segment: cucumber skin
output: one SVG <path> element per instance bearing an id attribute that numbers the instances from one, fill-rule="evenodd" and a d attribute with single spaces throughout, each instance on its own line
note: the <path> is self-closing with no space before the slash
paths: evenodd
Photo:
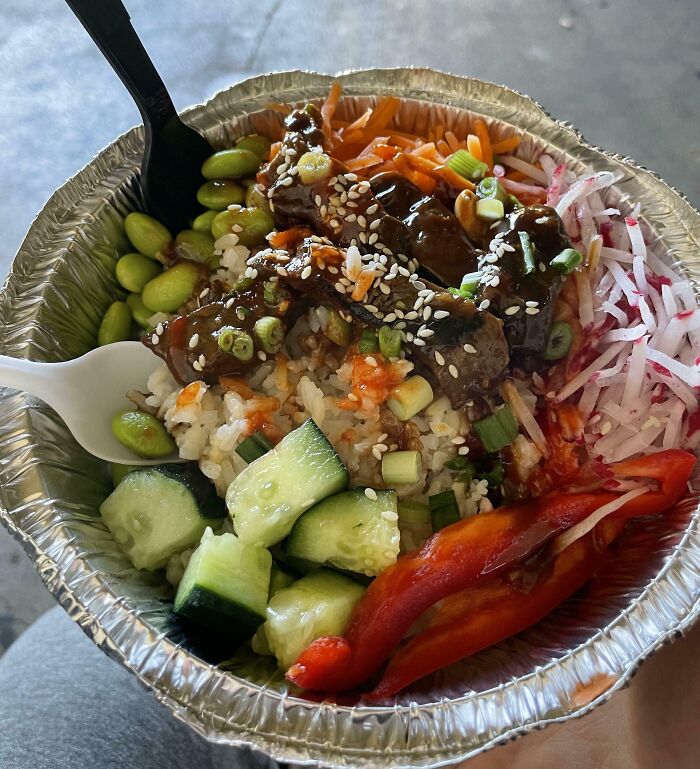
<path id="1" fill-rule="evenodd" d="M 236 604 L 228 599 L 222 599 L 211 590 L 197 586 L 190 591 L 184 601 L 174 607 L 176 613 L 185 617 L 201 626 L 209 629 L 236 642 L 241 642 L 250 638 L 261 624 L 265 621 L 265 617 L 240 604 Z"/>
<path id="2" fill-rule="evenodd" d="M 214 485 L 203 475 L 195 461 L 181 464 L 165 464 L 152 466 L 150 469 L 179 482 L 186 487 L 192 494 L 203 518 L 207 520 L 218 521 L 225 519 L 227 512 L 225 502 L 216 493 Z"/>

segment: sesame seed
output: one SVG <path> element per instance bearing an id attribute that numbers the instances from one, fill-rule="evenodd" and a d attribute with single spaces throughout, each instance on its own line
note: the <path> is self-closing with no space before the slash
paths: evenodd
<path id="1" fill-rule="evenodd" d="M 358 236 L 361 243 L 366 244 L 367 242 L 367 237 L 366 233 L 364 231 L 360 232 Z"/>
<path id="2" fill-rule="evenodd" d="M 344 189 L 343 185 L 338 183 L 338 184 L 333 185 L 333 187 L 337 192 L 341 193 L 345 190 Z"/>
<path id="3" fill-rule="evenodd" d="M 444 366 L 445 362 L 445 358 L 444 357 L 440 352 L 436 350 L 434 353 L 434 356 L 436 361 L 440 366 Z"/>
<path id="4" fill-rule="evenodd" d="M 477 350 L 472 344 L 466 343 L 463 347 L 464 351 L 470 354 L 476 354 Z"/>
<path id="5" fill-rule="evenodd" d="M 354 200 L 360 197 L 359 193 L 358 193 L 354 191 L 349 191 L 351 192 L 347 193 L 350 200 Z"/>
<path id="6" fill-rule="evenodd" d="M 358 215 L 357 220 L 358 224 L 363 228 L 367 228 L 367 223 L 365 217 L 362 215 Z"/>
<path id="7" fill-rule="evenodd" d="M 344 285 L 342 283 L 338 282 L 335 284 L 335 288 L 337 292 L 344 294 L 346 293 L 346 289 Z"/>
<path id="8" fill-rule="evenodd" d="M 407 320 L 413 320 L 417 319 L 418 315 L 417 311 L 412 310 L 406 313 L 405 312 L 404 318 Z"/>
<path id="9" fill-rule="evenodd" d="M 365 494 L 370 500 L 375 501 L 377 500 L 377 495 L 374 489 L 369 488 L 365 488 Z"/>
<path id="10" fill-rule="evenodd" d="M 539 313 L 540 311 L 538 308 L 534 307 L 528 307 L 525 309 L 525 313 L 529 315 L 535 315 Z"/>
<path id="11" fill-rule="evenodd" d="M 373 245 L 378 240 L 378 236 L 377 233 L 374 233 L 370 235 L 368 239 L 368 243 L 369 245 Z"/>
<path id="12" fill-rule="evenodd" d="M 209 288 L 205 288 L 200 292 L 199 297 L 201 299 L 205 298 L 209 292 L 210 289 Z"/>
<path id="13" fill-rule="evenodd" d="M 225 306 L 226 309 L 230 309 L 233 305 L 235 301 L 235 298 L 231 298 L 226 301 Z"/>
<path id="14" fill-rule="evenodd" d="M 420 338 L 414 338 L 413 343 L 417 346 L 425 346 L 425 344 L 426 344 L 424 340 Z"/>
<path id="15" fill-rule="evenodd" d="M 538 267 L 541 272 L 545 272 L 546 271 L 546 267 L 544 263 L 542 262 L 541 261 L 538 265 Z"/>
<path id="16" fill-rule="evenodd" d="M 513 305 L 505 309 L 505 314 L 509 316 L 513 316 L 519 312 L 520 308 L 518 305 Z"/>
<path id="17" fill-rule="evenodd" d="M 371 313 L 376 313 L 379 309 L 375 306 L 370 304 L 366 304 L 365 303 L 364 308 Z"/>
<path id="18" fill-rule="evenodd" d="M 339 177 L 335 176 L 331 178 L 328 184 L 330 185 L 328 186 L 334 186 L 337 182 Z"/>
<path id="19" fill-rule="evenodd" d="M 345 173 L 344 175 L 346 180 L 349 181 L 353 182 L 357 181 L 357 175 L 353 173 Z"/>
<path id="20" fill-rule="evenodd" d="M 492 264 L 498 262 L 498 258 L 499 257 L 494 254 L 489 254 L 484 257 L 484 261 L 485 261 Z"/>
<path id="21" fill-rule="evenodd" d="M 202 367 L 196 359 L 192 364 L 193 369 L 197 371 L 202 371 Z"/>
<path id="22" fill-rule="evenodd" d="M 197 345 L 199 342 L 199 333 L 194 333 L 196 334 L 192 335 L 189 341 L 188 345 L 190 349 L 194 349 Z"/>
<path id="23" fill-rule="evenodd" d="M 384 443 L 379 443 L 375 444 L 374 448 L 381 452 L 385 452 L 389 449 L 388 448 Z"/>
<path id="24" fill-rule="evenodd" d="M 328 209 L 326 205 L 322 205 L 319 210 L 320 216 L 323 218 L 325 218 L 328 212 Z"/>
<path id="25" fill-rule="evenodd" d="M 425 299 L 425 303 L 428 304 L 435 298 L 436 294 L 436 292 L 431 290 L 426 296 Z"/>
<path id="26" fill-rule="evenodd" d="M 457 379 L 459 375 L 456 367 L 453 363 L 448 366 L 448 370 L 450 374 L 453 378 Z"/>
<path id="27" fill-rule="evenodd" d="M 437 310 L 434 314 L 434 318 L 438 320 L 444 319 L 450 315 L 451 314 L 447 311 L 443 310 Z"/>
<path id="28" fill-rule="evenodd" d="M 381 517 L 388 521 L 397 521 L 399 516 L 396 512 L 392 511 L 382 511 Z"/>
<path id="29" fill-rule="evenodd" d="M 430 306 L 426 306 L 424 310 L 423 315 L 423 319 L 427 321 L 431 317 L 432 313 L 432 309 Z"/>
<path id="30" fill-rule="evenodd" d="M 155 334 L 162 335 L 164 330 L 163 323 L 159 322 L 155 330 Z"/>
<path id="31" fill-rule="evenodd" d="M 411 342 L 415 341 L 414 340 L 414 335 L 410 332 L 405 333 L 406 341 Z"/>
<path id="32" fill-rule="evenodd" d="M 395 323 L 394 327 L 395 329 L 402 330 L 406 328 L 406 323 L 403 321 L 398 321 L 400 322 Z"/>
<path id="33" fill-rule="evenodd" d="M 428 338 L 434 335 L 434 330 L 427 328 L 422 328 L 417 332 L 418 336 L 422 337 L 423 338 Z"/>
<path id="34" fill-rule="evenodd" d="M 159 342 L 159 337 L 158 335 L 154 333 L 151 338 L 151 342 L 153 345 L 157 345 Z"/>
<path id="35" fill-rule="evenodd" d="M 328 272 L 334 275 L 338 275 L 339 271 L 337 267 L 331 265 L 327 267 Z"/>
<path id="36" fill-rule="evenodd" d="M 347 287 L 351 285 L 353 283 L 349 279 L 345 277 L 341 277 L 338 282 L 340 282 Z"/>
<path id="37" fill-rule="evenodd" d="M 206 364 L 206 359 L 204 355 L 202 354 L 201 353 L 198 357 L 198 361 L 203 368 Z"/>
<path id="38" fill-rule="evenodd" d="M 499 285 L 500 281 L 500 279 L 498 275 L 496 275 L 491 278 L 490 285 L 494 287 Z"/>
<path id="39" fill-rule="evenodd" d="M 525 303 L 527 307 L 537 307 L 539 304 L 539 302 L 537 301 L 526 301 Z"/>
<path id="40" fill-rule="evenodd" d="M 280 276 L 285 277 L 289 274 L 288 273 L 287 270 L 283 267 L 281 266 L 277 266 L 276 271 Z"/>
<path id="41" fill-rule="evenodd" d="M 367 364 L 373 367 L 377 367 L 378 363 L 376 359 L 372 356 L 366 356 L 365 360 Z"/>
<path id="42" fill-rule="evenodd" d="M 501 245 L 501 249 L 508 252 L 515 252 L 515 248 L 509 244 L 508 243 L 504 243 Z"/>
<path id="43" fill-rule="evenodd" d="M 486 299 L 485 299 L 479 304 L 478 309 L 481 310 L 486 310 L 490 305 L 490 300 Z"/>
<path id="44" fill-rule="evenodd" d="M 391 291 L 390 287 L 384 283 L 379 283 L 379 288 L 382 293 L 386 295 L 389 295 Z"/>
<path id="45" fill-rule="evenodd" d="M 461 436 L 458 435 L 453 438 L 451 442 L 455 445 L 460 445 L 465 443 L 466 439 L 465 437 Z"/>
<path id="46" fill-rule="evenodd" d="M 286 172 L 288 167 L 287 163 L 282 163 L 277 167 L 277 171 L 280 176 Z"/>
<path id="47" fill-rule="evenodd" d="M 353 393 L 349 393 L 347 397 L 348 399 L 349 400 L 353 402 L 358 402 L 359 401 L 359 397 Z"/>
<path id="48" fill-rule="evenodd" d="M 307 266 L 302 270 L 301 277 L 302 280 L 306 280 L 311 274 L 312 270 L 311 266 Z"/>
<path id="49" fill-rule="evenodd" d="M 352 213 L 350 213 L 345 217 L 345 221 L 349 223 L 351 223 L 355 221 L 357 217 L 356 218 L 356 214 Z"/>
<path id="50" fill-rule="evenodd" d="M 237 316 L 241 321 L 245 319 L 245 313 L 243 308 L 239 307 L 238 309 L 237 307 L 236 314 Z"/>
<path id="51" fill-rule="evenodd" d="M 290 186 L 293 182 L 294 181 L 292 177 L 288 176 L 281 180 L 280 184 L 284 186 Z"/>
<path id="52" fill-rule="evenodd" d="M 367 209 L 366 213 L 370 215 L 373 215 L 378 209 L 378 203 L 375 203 L 370 206 Z"/>
<path id="53" fill-rule="evenodd" d="M 317 194 L 315 197 L 315 203 L 317 207 L 320 207 L 322 204 L 322 200 L 321 196 Z"/>
<path id="54" fill-rule="evenodd" d="M 468 454 L 469 452 L 469 447 L 467 446 L 461 446 L 458 450 L 458 454 L 463 456 Z"/>
<path id="55" fill-rule="evenodd" d="M 420 310 L 424 302 L 424 297 L 419 296 L 416 300 L 414 304 L 414 310 Z"/>
<path id="56" fill-rule="evenodd" d="M 267 356 L 265 352 L 261 350 L 260 349 L 257 353 L 257 357 L 262 361 L 265 361 L 267 358 Z"/>
<path id="57" fill-rule="evenodd" d="M 396 320 L 397 316 L 394 312 L 390 312 L 385 316 L 384 320 L 388 323 L 392 322 L 392 321 Z"/>
<path id="58" fill-rule="evenodd" d="M 402 266 L 398 266 L 398 273 L 403 276 L 407 278 L 411 276 L 411 274 L 408 269 Z"/>

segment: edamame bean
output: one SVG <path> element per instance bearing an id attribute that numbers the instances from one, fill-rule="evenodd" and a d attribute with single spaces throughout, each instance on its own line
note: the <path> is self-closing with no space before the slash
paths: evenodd
<path id="1" fill-rule="evenodd" d="M 219 265 L 220 261 L 220 257 L 214 256 L 214 239 L 210 232 L 201 232 L 194 230 L 184 230 L 177 235 L 175 242 L 176 248 L 183 257 L 188 259 L 206 264 L 212 269 L 216 269 Z"/>
<path id="2" fill-rule="evenodd" d="M 230 211 L 222 212 L 214 221 L 212 228 L 212 233 L 216 239 L 223 235 L 231 232 L 234 225 L 240 226 L 242 230 L 236 233 L 241 244 L 249 248 L 265 242 L 265 236 L 274 229 L 274 221 L 270 213 L 261 208 L 244 208 L 238 211 Z"/>
<path id="3" fill-rule="evenodd" d="M 172 236 L 168 229 L 155 219 L 143 213 L 133 212 L 126 217 L 124 224 L 126 233 L 130 241 L 136 250 L 145 256 L 155 259 L 158 252 L 166 248 L 172 242 Z"/>
<path id="4" fill-rule="evenodd" d="M 131 292 L 139 293 L 148 282 L 161 272 L 161 268 L 160 264 L 145 256 L 139 253 L 130 253 L 121 257 L 116 264 L 116 277 L 120 284 L 126 289 Z"/>
<path id="5" fill-rule="evenodd" d="M 243 149 L 251 151 L 255 154 L 262 160 L 267 160 L 271 146 L 271 141 L 267 137 L 257 134 L 253 134 L 244 137 L 238 140 L 235 145 L 236 149 Z"/>
<path id="6" fill-rule="evenodd" d="M 211 225 L 218 212 L 212 210 L 208 210 L 195 218 L 191 228 L 199 232 L 204 232 L 211 233 Z"/>
<path id="7" fill-rule="evenodd" d="M 198 283 L 205 277 L 202 273 L 202 267 L 190 261 L 183 261 L 175 265 L 150 281 L 143 289 L 141 297 L 144 304 L 149 310 L 169 313 L 174 312 L 189 299 Z"/>
<path id="8" fill-rule="evenodd" d="M 163 424 L 155 417 L 149 413 L 138 411 L 124 411 L 115 415 L 112 420 L 112 429 L 116 439 L 138 456 L 150 458 L 155 458 L 167 456 L 176 449 L 175 441 L 167 432 Z"/>
<path id="9" fill-rule="evenodd" d="M 231 205 L 244 203 L 245 194 L 242 187 L 233 181 L 226 179 L 218 179 L 207 182 L 200 187 L 197 192 L 197 200 L 203 206 L 218 211 L 222 211 Z"/>
<path id="10" fill-rule="evenodd" d="M 154 313 L 145 306 L 141 298 L 140 294 L 132 293 L 127 297 L 126 302 L 136 323 L 146 330 L 150 330 L 151 326 L 149 319 Z"/>
<path id="11" fill-rule="evenodd" d="M 268 212 L 270 211 L 269 204 L 269 200 L 264 192 L 255 183 L 247 187 L 245 201 L 246 207 L 251 208 L 260 208 Z"/>
<path id="12" fill-rule="evenodd" d="M 98 331 L 98 345 L 102 346 L 116 342 L 128 340 L 131 335 L 132 316 L 129 307 L 125 302 L 117 301 L 112 304 L 107 310 L 103 318 Z"/>
<path id="13" fill-rule="evenodd" d="M 128 473 L 139 468 L 139 466 L 133 465 L 124 465 L 112 463 L 111 468 L 111 472 L 113 485 L 115 489 Z"/>
<path id="14" fill-rule="evenodd" d="M 247 149 L 226 149 L 215 153 L 204 161 L 201 168 L 201 172 L 204 178 L 211 180 L 240 178 L 255 173 L 260 165 L 261 159 L 257 154 Z"/>

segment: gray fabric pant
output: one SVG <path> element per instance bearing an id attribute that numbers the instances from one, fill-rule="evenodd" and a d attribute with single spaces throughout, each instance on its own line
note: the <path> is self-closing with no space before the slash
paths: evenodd
<path id="1" fill-rule="evenodd" d="M 0 769 L 274 769 L 277 765 L 259 754 L 210 744 L 180 723 L 137 682 L 136 678 L 100 652 L 59 607 L 43 615 L 0 658 Z"/>

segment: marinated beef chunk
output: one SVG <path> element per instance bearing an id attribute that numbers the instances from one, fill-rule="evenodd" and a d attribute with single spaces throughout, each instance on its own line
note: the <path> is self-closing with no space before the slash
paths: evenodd
<path id="1" fill-rule="evenodd" d="M 419 263 L 418 271 L 431 281 L 446 286 L 460 286 L 463 275 L 475 271 L 477 264 L 476 251 L 454 214 L 436 198 L 423 192 L 404 176 L 394 172 L 383 172 L 371 178 L 372 191 L 388 215 L 402 222 L 406 229 L 404 252 Z"/>
<path id="2" fill-rule="evenodd" d="M 533 205 L 518 210 L 511 217 L 511 229 L 493 243 L 492 250 L 479 258 L 479 270 L 484 274 L 476 299 L 477 304 L 484 300 L 489 300 L 488 310 L 503 320 L 505 334 L 510 351 L 510 366 L 533 372 L 544 365 L 542 355 L 546 347 L 556 300 L 563 283 L 563 277 L 550 267 L 551 260 L 570 245 L 561 221 L 554 209 L 543 205 Z M 521 233 L 525 233 L 533 249 L 533 264 L 527 263 Z"/>
<path id="3" fill-rule="evenodd" d="M 346 262 L 348 252 L 331 245 L 315 243 L 311 238 L 305 240 L 291 259 L 283 265 L 281 274 L 274 254 L 261 254 L 249 260 L 249 264 L 262 276 L 278 276 L 298 294 L 310 298 L 312 302 L 334 306 L 346 311 L 366 325 L 375 327 L 400 323 L 409 341 L 405 346 L 406 355 L 415 362 L 416 368 L 426 374 L 450 400 L 454 409 L 463 406 L 472 395 L 489 391 L 501 380 L 508 363 L 508 350 L 500 321 L 490 313 L 478 310 L 473 302 L 457 297 L 410 273 L 396 262 L 384 265 L 377 263 L 368 265 L 379 272 L 367 294 L 359 301 L 354 301 L 341 281 L 341 266 Z"/>
<path id="4" fill-rule="evenodd" d="M 258 354 L 261 348 L 254 332 L 255 322 L 264 316 L 273 316 L 281 319 L 287 330 L 292 326 L 305 305 L 301 299 L 282 287 L 276 276 L 267 281 L 259 280 L 232 293 L 223 299 L 205 305 L 164 325 L 163 333 L 158 336 L 144 336 L 143 343 L 165 361 L 176 380 L 183 385 L 199 380 L 216 385 L 220 376 L 244 376 L 260 365 L 261 359 Z M 226 352 L 219 347 L 218 339 L 222 331 L 227 328 L 237 329 L 251 336 L 254 348 L 252 356 L 247 360 L 242 360 L 231 352 Z"/>

